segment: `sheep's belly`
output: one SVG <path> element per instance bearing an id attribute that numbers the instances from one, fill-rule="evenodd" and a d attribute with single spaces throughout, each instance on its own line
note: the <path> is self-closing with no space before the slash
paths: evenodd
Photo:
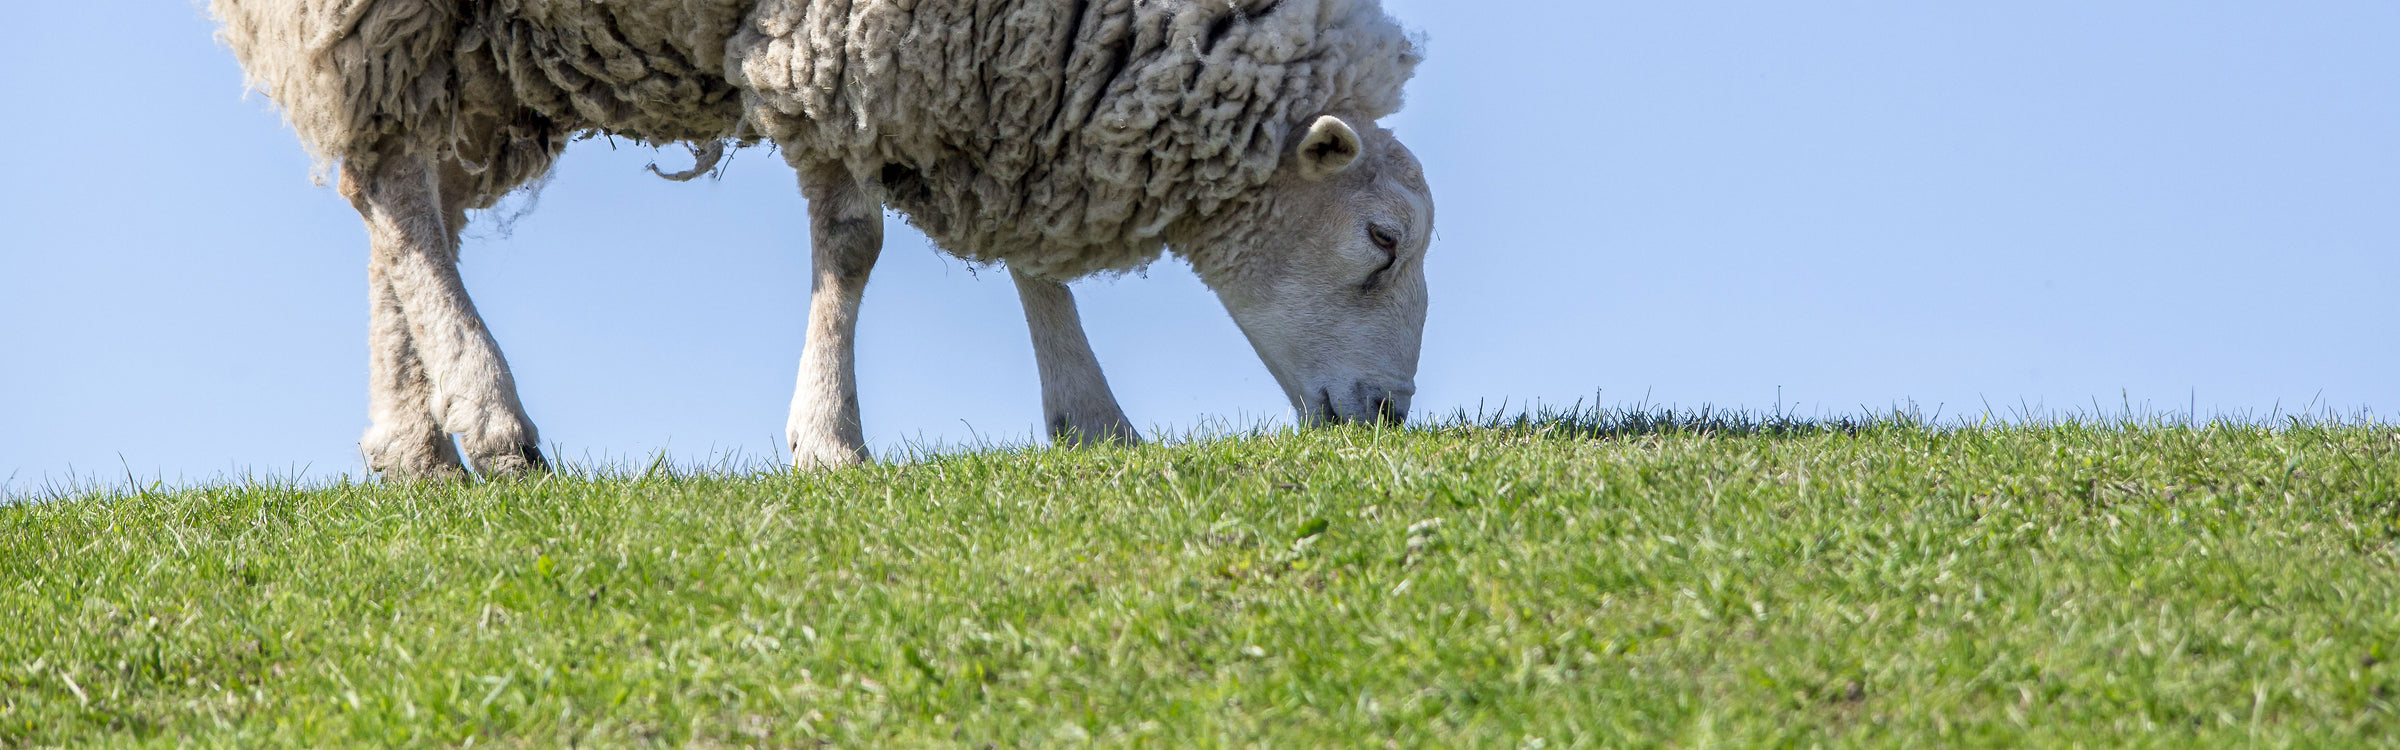
<path id="1" fill-rule="evenodd" d="M 485 50 L 493 64 L 487 72 L 504 78 L 518 102 L 574 129 L 596 129 L 654 142 L 713 139 L 731 135 L 741 117 L 739 89 L 725 79 L 725 43 L 753 4 L 752 0 L 523 0 L 490 5 L 491 21 L 461 40 L 462 56 Z"/>

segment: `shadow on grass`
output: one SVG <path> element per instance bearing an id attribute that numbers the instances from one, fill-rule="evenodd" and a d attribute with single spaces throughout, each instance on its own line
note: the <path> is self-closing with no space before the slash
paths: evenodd
<path id="1" fill-rule="evenodd" d="M 1648 406 L 1618 407 L 1585 407 L 1580 403 L 1566 407 L 1536 406 L 1514 411 L 1468 412 L 1463 408 L 1444 418 L 1410 428 L 1435 433 L 1467 431 L 1495 432 L 1565 439 L 1615 439 L 1652 436 L 1803 437 L 1836 434 L 1853 435 L 1865 430 L 1881 428 L 1924 428 L 1932 424 L 1921 416 L 1904 410 L 1877 417 L 1806 417 L 1778 412 L 1760 412 L 1704 406 L 1688 409 Z"/>
<path id="2" fill-rule="evenodd" d="M 1653 405 L 1587 406 L 1581 401 L 1565 407 L 1538 405 L 1512 410 L 1505 405 L 1496 410 L 1455 410 L 1447 416 L 1408 425 L 1408 430 L 1442 434 L 1470 431 L 1503 433 L 1562 439 L 1618 439 L 1661 436 L 1796 438 L 1884 431 L 1950 432 L 1972 430 L 2258 430 L 2302 434 L 2333 429 L 2391 427 L 2392 423 L 2365 409 L 2348 412 L 2314 407 L 2291 413 L 2278 408 L 2267 413 L 2220 413 L 2203 418 L 2189 411 L 2171 411 L 2127 403 L 2112 412 L 2095 404 L 2090 411 L 2021 406 L 2008 411 L 1944 417 L 1938 410 L 1930 416 L 1913 403 L 1894 407 L 1884 412 L 1812 417 L 1777 410 L 1757 411 L 1704 405 L 1693 409 Z"/>

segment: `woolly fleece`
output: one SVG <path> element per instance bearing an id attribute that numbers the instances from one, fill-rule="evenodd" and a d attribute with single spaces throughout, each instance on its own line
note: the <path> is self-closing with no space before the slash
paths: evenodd
<path id="1" fill-rule="evenodd" d="M 1420 52 L 1374 0 L 515 0 L 211 0 L 212 11 L 254 86 L 276 102 L 320 164 L 369 162 L 395 150 L 454 160 L 475 175 L 478 207 L 543 174 L 571 136 L 605 133 L 656 144 L 768 137 L 803 169 L 838 165 L 953 254 L 1055 279 L 1137 267 L 1254 204 L 1295 141 L 1320 113 L 1372 122 L 1398 110 Z"/>

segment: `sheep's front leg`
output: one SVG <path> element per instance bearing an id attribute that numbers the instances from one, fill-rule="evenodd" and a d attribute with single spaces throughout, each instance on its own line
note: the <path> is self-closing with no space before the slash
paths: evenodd
<path id="1" fill-rule="evenodd" d="M 863 436 L 855 370 L 854 344 L 858 311 L 870 273 L 880 254 L 883 230 L 881 204 L 868 198 L 860 186 L 839 168 L 801 169 L 801 186 L 808 203 L 812 233 L 812 286 L 806 338 L 787 428 L 788 447 L 795 467 L 803 470 L 856 465 L 870 460 Z"/>
<path id="2" fill-rule="evenodd" d="M 1045 419 L 1054 444 L 1079 446 L 1102 443 L 1137 444 L 1142 440 L 1123 413 L 1088 342 L 1070 289 L 1061 283 L 1012 271 L 1030 330 L 1040 378 Z"/>
<path id="3" fill-rule="evenodd" d="M 343 188 L 364 217 L 371 239 L 370 277 L 374 292 L 372 380 L 375 425 L 362 442 L 373 468 L 406 476 L 439 476 L 458 462 L 456 452 L 443 446 L 449 433 L 456 433 L 476 471 L 488 477 L 547 469 L 535 429 L 519 402 L 513 378 L 495 340 L 477 313 L 457 270 L 457 234 L 435 170 L 426 159 L 396 154 L 382 158 L 372 172 L 345 171 Z M 431 441 L 416 420 L 421 413 L 439 427 Z"/>

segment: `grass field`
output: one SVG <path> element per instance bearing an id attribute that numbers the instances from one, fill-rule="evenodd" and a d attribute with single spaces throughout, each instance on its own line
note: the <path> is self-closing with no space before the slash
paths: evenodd
<path id="1" fill-rule="evenodd" d="M 1157 746 L 2126 745 L 2379 745 L 2400 730 L 2400 434 L 2383 425 L 2182 426 L 2133 422 L 1931 427 L 1904 420 L 1833 424 L 1604 412 L 1471 427 L 1291 432 L 1127 450 L 985 452 L 826 474 L 571 476 L 465 486 L 222 487 L 0 506 L 0 744 L 616 746 L 1047 746 L 1084 742 Z"/>

